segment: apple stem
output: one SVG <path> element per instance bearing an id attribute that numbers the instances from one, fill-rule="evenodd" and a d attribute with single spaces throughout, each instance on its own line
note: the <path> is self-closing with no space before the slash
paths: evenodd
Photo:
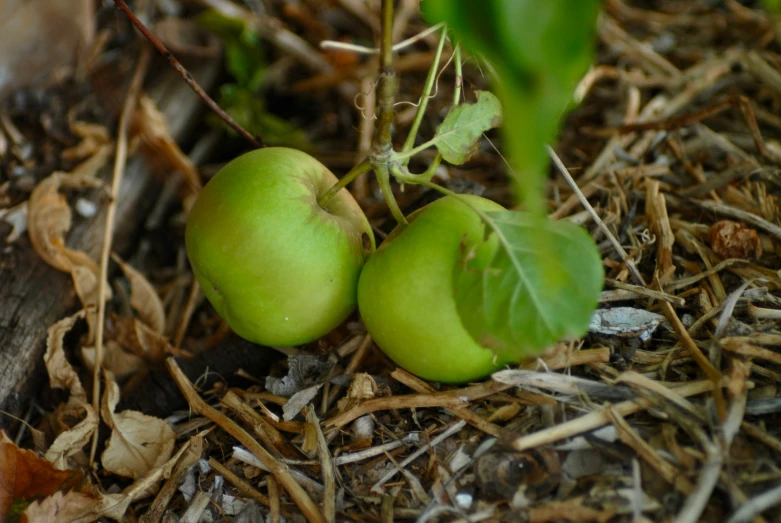
<path id="1" fill-rule="evenodd" d="M 375 172 L 381 191 L 392 214 L 400 226 L 406 226 L 408 223 L 401 210 L 393 194 L 390 182 L 389 168 L 385 165 L 375 166 Z"/>
<path id="2" fill-rule="evenodd" d="M 325 208 L 329 202 L 336 194 L 359 176 L 372 168 L 371 162 L 367 160 L 364 160 L 345 175 L 325 193 L 317 199 L 317 203 L 321 208 Z"/>

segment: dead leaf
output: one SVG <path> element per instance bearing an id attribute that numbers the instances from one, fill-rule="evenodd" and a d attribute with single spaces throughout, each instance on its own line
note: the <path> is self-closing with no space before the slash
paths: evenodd
<path id="1" fill-rule="evenodd" d="M 286 375 L 282 378 L 267 376 L 265 386 L 268 391 L 275 395 L 289 398 L 301 390 L 324 381 L 335 364 L 310 352 L 301 352 L 297 354 L 288 356 L 288 370 Z"/>
<path id="2" fill-rule="evenodd" d="M 158 362 L 163 360 L 170 351 L 171 347 L 166 338 L 154 331 L 145 324 L 135 318 L 131 318 L 119 316 L 111 316 L 116 330 L 116 334 L 115 338 L 123 347 L 150 362 Z"/>
<path id="3" fill-rule="evenodd" d="M 97 502 L 95 498 L 81 493 L 72 491 L 65 493 L 59 491 L 43 500 L 31 503 L 23 513 L 22 523 L 72 523 L 76 522 L 83 523 L 97 519 L 97 515 L 93 518 L 84 518 L 89 513 L 91 508 L 95 506 Z"/>
<path id="4" fill-rule="evenodd" d="M 377 384 L 374 379 L 367 373 L 356 373 L 352 378 L 347 394 L 337 404 L 338 412 L 343 412 L 354 406 L 362 401 L 376 397 L 378 390 Z"/>
<path id="5" fill-rule="evenodd" d="M 71 211 L 64 196 L 58 192 L 61 173 L 53 173 L 37 185 L 30 196 L 28 214 L 28 230 L 31 243 L 38 254 L 50 265 L 64 272 L 71 272 L 74 265 L 87 267 L 97 274 L 99 267 L 83 252 L 69 249 L 65 246 L 64 235 L 70 230 L 72 217 Z"/>
<path id="6" fill-rule="evenodd" d="M 144 94 L 140 99 L 133 117 L 131 132 L 133 136 L 141 139 L 143 146 L 144 152 L 149 159 L 161 162 L 163 167 L 169 170 L 181 172 L 187 183 L 190 194 L 199 192 L 202 186 L 197 170 L 188 156 L 183 153 L 171 135 L 165 116 L 161 113 L 152 99 Z"/>
<path id="7" fill-rule="evenodd" d="M 18 87 L 27 85 L 46 75 L 56 68 L 70 65 L 75 62 L 78 50 L 84 48 L 92 40 L 95 30 L 94 4 L 88 0 L 0 0 L 0 99 Z"/>
<path id="8" fill-rule="evenodd" d="M 24 508 L 27 503 L 51 495 L 64 486 L 72 486 L 79 482 L 83 477 L 80 472 L 55 470 L 51 463 L 28 450 L 21 449 L 12 442 L 3 431 L 0 431 L 0 521 L 5 521 L 13 507 L 15 512 Z"/>
<path id="9" fill-rule="evenodd" d="M 310 403 L 317 394 L 322 385 L 320 384 L 300 391 L 295 394 L 287 401 L 283 407 L 283 418 L 285 421 L 289 421 L 296 417 L 303 408 Z"/>
<path id="10" fill-rule="evenodd" d="M 57 470 L 65 470 L 71 468 L 71 458 L 81 453 L 83 448 L 90 440 L 98 425 L 97 415 L 90 404 L 70 398 L 68 402 L 58 410 L 56 417 L 61 420 L 83 416 L 80 421 L 72 427 L 61 431 L 45 454 L 45 458 L 52 463 Z"/>
<path id="11" fill-rule="evenodd" d="M 110 372 L 117 380 L 136 373 L 145 367 L 145 361 L 135 354 L 127 351 L 115 340 L 107 340 L 104 345 L 104 351 L 102 364 L 103 368 Z M 85 365 L 88 370 L 93 370 L 95 365 L 95 347 L 82 347 L 81 351 L 81 355 Z"/>
<path id="12" fill-rule="evenodd" d="M 12 230 L 6 238 L 6 243 L 13 243 L 27 231 L 27 227 L 28 203 L 25 201 L 13 207 L 5 209 L 0 209 L 0 217 L 5 221 L 12 226 Z"/>
<path id="13" fill-rule="evenodd" d="M 81 400 L 86 402 L 86 394 L 78 376 L 65 356 L 63 345 L 63 338 L 71 329 L 78 320 L 85 318 L 85 311 L 83 310 L 59 321 L 49 327 L 45 354 L 44 359 L 50 382 L 51 388 L 61 388 L 69 390 L 72 398 Z"/>
<path id="14" fill-rule="evenodd" d="M 708 232 L 708 239 L 711 246 L 716 253 L 723 258 L 740 258 L 745 259 L 752 258 L 759 259 L 762 254 L 761 242 L 758 234 L 755 230 L 748 227 L 745 224 L 728 220 L 723 220 L 713 224 Z"/>
<path id="15" fill-rule="evenodd" d="M 163 334 L 166 323 L 164 307 L 156 291 L 152 285 L 144 275 L 115 255 L 112 255 L 113 259 L 118 263 L 129 281 L 131 286 L 131 290 L 130 303 L 137 313 L 142 321 L 158 334 Z"/>
<path id="16" fill-rule="evenodd" d="M 163 420 L 134 411 L 128 410 L 115 414 L 114 410 L 120 399 L 119 388 L 114 380 L 107 379 L 106 387 L 101 406 L 101 413 L 106 423 L 113 431 L 101 459 L 104 469 L 120 476 L 138 479 L 158 468 L 170 458 L 174 447 L 175 435 L 173 431 Z"/>

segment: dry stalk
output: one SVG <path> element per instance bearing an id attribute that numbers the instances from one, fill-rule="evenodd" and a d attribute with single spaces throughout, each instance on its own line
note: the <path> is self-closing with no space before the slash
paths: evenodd
<path id="1" fill-rule="evenodd" d="M 521 451 L 552 443 L 563 439 L 596 429 L 611 422 L 608 412 L 604 409 L 590 413 L 570 421 L 559 424 L 543 430 L 516 438 L 510 443 L 513 449 Z M 616 404 L 611 407 L 616 412 L 622 416 L 626 416 L 653 407 L 655 402 L 647 399 L 640 399 L 636 400 L 629 400 Z M 683 397 L 696 395 L 711 391 L 715 388 L 714 383 L 708 380 L 703 380 L 686 383 L 675 390 Z"/>
<path id="2" fill-rule="evenodd" d="M 290 474 L 286 465 L 282 464 L 270 454 L 248 433 L 229 418 L 206 403 L 197 393 L 174 359 L 169 357 L 166 362 L 169 371 L 178 387 L 187 400 L 193 411 L 209 419 L 221 427 L 243 445 L 264 464 L 280 483 L 300 509 L 309 522 L 323 523 L 326 521 L 316 504 L 301 486 Z"/>
<path id="3" fill-rule="evenodd" d="M 97 302 L 97 314 L 95 340 L 95 360 L 93 372 L 93 389 L 92 406 L 100 422 L 100 377 L 103 361 L 103 343 L 106 308 L 105 297 L 108 274 L 109 259 L 112 248 L 113 233 L 119 195 L 127 159 L 129 126 L 138 101 L 139 95 L 150 57 L 150 53 L 148 47 L 143 47 L 128 89 L 120 117 L 117 133 L 117 141 L 110 193 L 110 199 L 107 206 L 100 258 L 100 269 L 98 277 Z M 98 430 L 93 433 L 90 454 L 90 464 L 94 464 L 98 441 Z"/>
<path id="4" fill-rule="evenodd" d="M 315 428 L 317 439 L 317 451 L 320 462 L 322 473 L 324 489 L 322 501 L 324 516 L 329 523 L 334 523 L 336 520 L 336 483 L 334 473 L 334 467 L 327 443 L 320 426 L 320 422 L 316 415 L 314 407 L 310 404 L 306 409 L 306 420 Z"/>

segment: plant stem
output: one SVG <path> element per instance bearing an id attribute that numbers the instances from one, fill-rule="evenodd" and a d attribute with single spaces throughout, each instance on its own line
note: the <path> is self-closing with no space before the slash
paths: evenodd
<path id="1" fill-rule="evenodd" d="M 403 226 L 408 223 L 397 203 L 390 184 L 389 165 L 391 158 L 394 157 L 391 129 L 394 117 L 393 109 L 397 84 L 393 62 L 392 36 L 393 18 L 393 0 L 382 0 L 382 32 L 380 50 L 380 70 L 376 95 L 377 99 L 376 104 L 377 124 L 370 159 L 376 175 L 382 193 L 391 212 L 398 224 Z"/>
<path id="2" fill-rule="evenodd" d="M 391 127 L 393 120 L 393 107 L 395 99 L 396 83 L 395 71 L 393 67 L 392 33 L 393 15 L 393 0 L 382 0 L 382 34 L 380 54 L 380 71 L 377 90 L 377 131 L 374 138 L 373 149 L 376 156 L 380 157 L 391 151 L 392 145 Z"/>
<path id="3" fill-rule="evenodd" d="M 455 83 L 453 103 L 453 107 L 459 105 L 463 81 L 460 43 L 454 47 L 454 56 L 453 54 L 455 73 Z"/>
<path id="4" fill-rule="evenodd" d="M 406 226 L 408 223 L 393 195 L 390 183 L 390 176 L 388 167 L 384 165 L 375 166 L 375 173 L 383 195 L 386 199 L 386 202 L 394 218 L 395 218 L 399 225 Z"/>
<path id="5" fill-rule="evenodd" d="M 442 32 L 434 58 L 427 75 L 422 93 L 417 108 L 416 114 L 408 135 L 403 147 L 401 151 L 409 151 L 413 147 L 421 123 L 426 110 L 431 93 L 436 79 L 442 52 L 446 38 L 448 28 L 444 27 Z"/>
<path id="6" fill-rule="evenodd" d="M 116 8 L 122 11 L 127 16 L 130 21 L 183 78 L 187 84 L 206 104 L 215 113 L 228 125 L 254 147 L 261 148 L 265 146 L 261 137 L 255 137 L 241 126 L 219 107 L 219 106 L 200 86 L 195 80 L 192 75 L 176 58 L 155 35 L 151 33 L 147 27 L 138 19 L 123 0 L 115 0 Z"/>
<path id="7" fill-rule="evenodd" d="M 345 175 L 325 193 L 317 199 L 317 203 L 321 208 L 325 208 L 329 202 L 336 194 L 359 176 L 372 168 L 372 164 L 368 160 L 364 160 Z"/>

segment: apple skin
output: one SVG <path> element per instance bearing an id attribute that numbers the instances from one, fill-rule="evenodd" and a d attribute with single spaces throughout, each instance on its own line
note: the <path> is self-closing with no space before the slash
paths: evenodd
<path id="1" fill-rule="evenodd" d="M 253 151 L 236 158 L 219 171 L 200 193 L 188 216 L 185 234 L 186 249 L 194 272 L 206 296 L 218 313 L 239 336 L 258 344 L 276 346 L 293 346 L 315 341 L 337 326 L 355 309 L 358 278 L 366 257 L 374 248 L 374 236 L 365 215 L 348 191 L 342 190 L 333 197 L 323 210 L 316 201 L 338 180 L 325 166 L 304 152 L 288 148 L 272 147 Z"/>
<path id="2" fill-rule="evenodd" d="M 453 272 L 467 250 L 484 241 L 484 227 L 477 214 L 454 197 L 445 196 L 408 216 L 409 225 L 402 229 L 398 227 L 389 235 L 366 264 L 361 274 L 358 289 L 359 310 L 367 329 L 377 344 L 395 363 L 419 377 L 433 381 L 456 383 L 479 379 L 502 367 L 505 361 L 495 360 L 494 353 L 478 344 L 465 329 L 456 308 L 453 283 Z M 479 209 L 487 212 L 504 210 L 499 204 L 477 196 L 462 196 Z"/>

